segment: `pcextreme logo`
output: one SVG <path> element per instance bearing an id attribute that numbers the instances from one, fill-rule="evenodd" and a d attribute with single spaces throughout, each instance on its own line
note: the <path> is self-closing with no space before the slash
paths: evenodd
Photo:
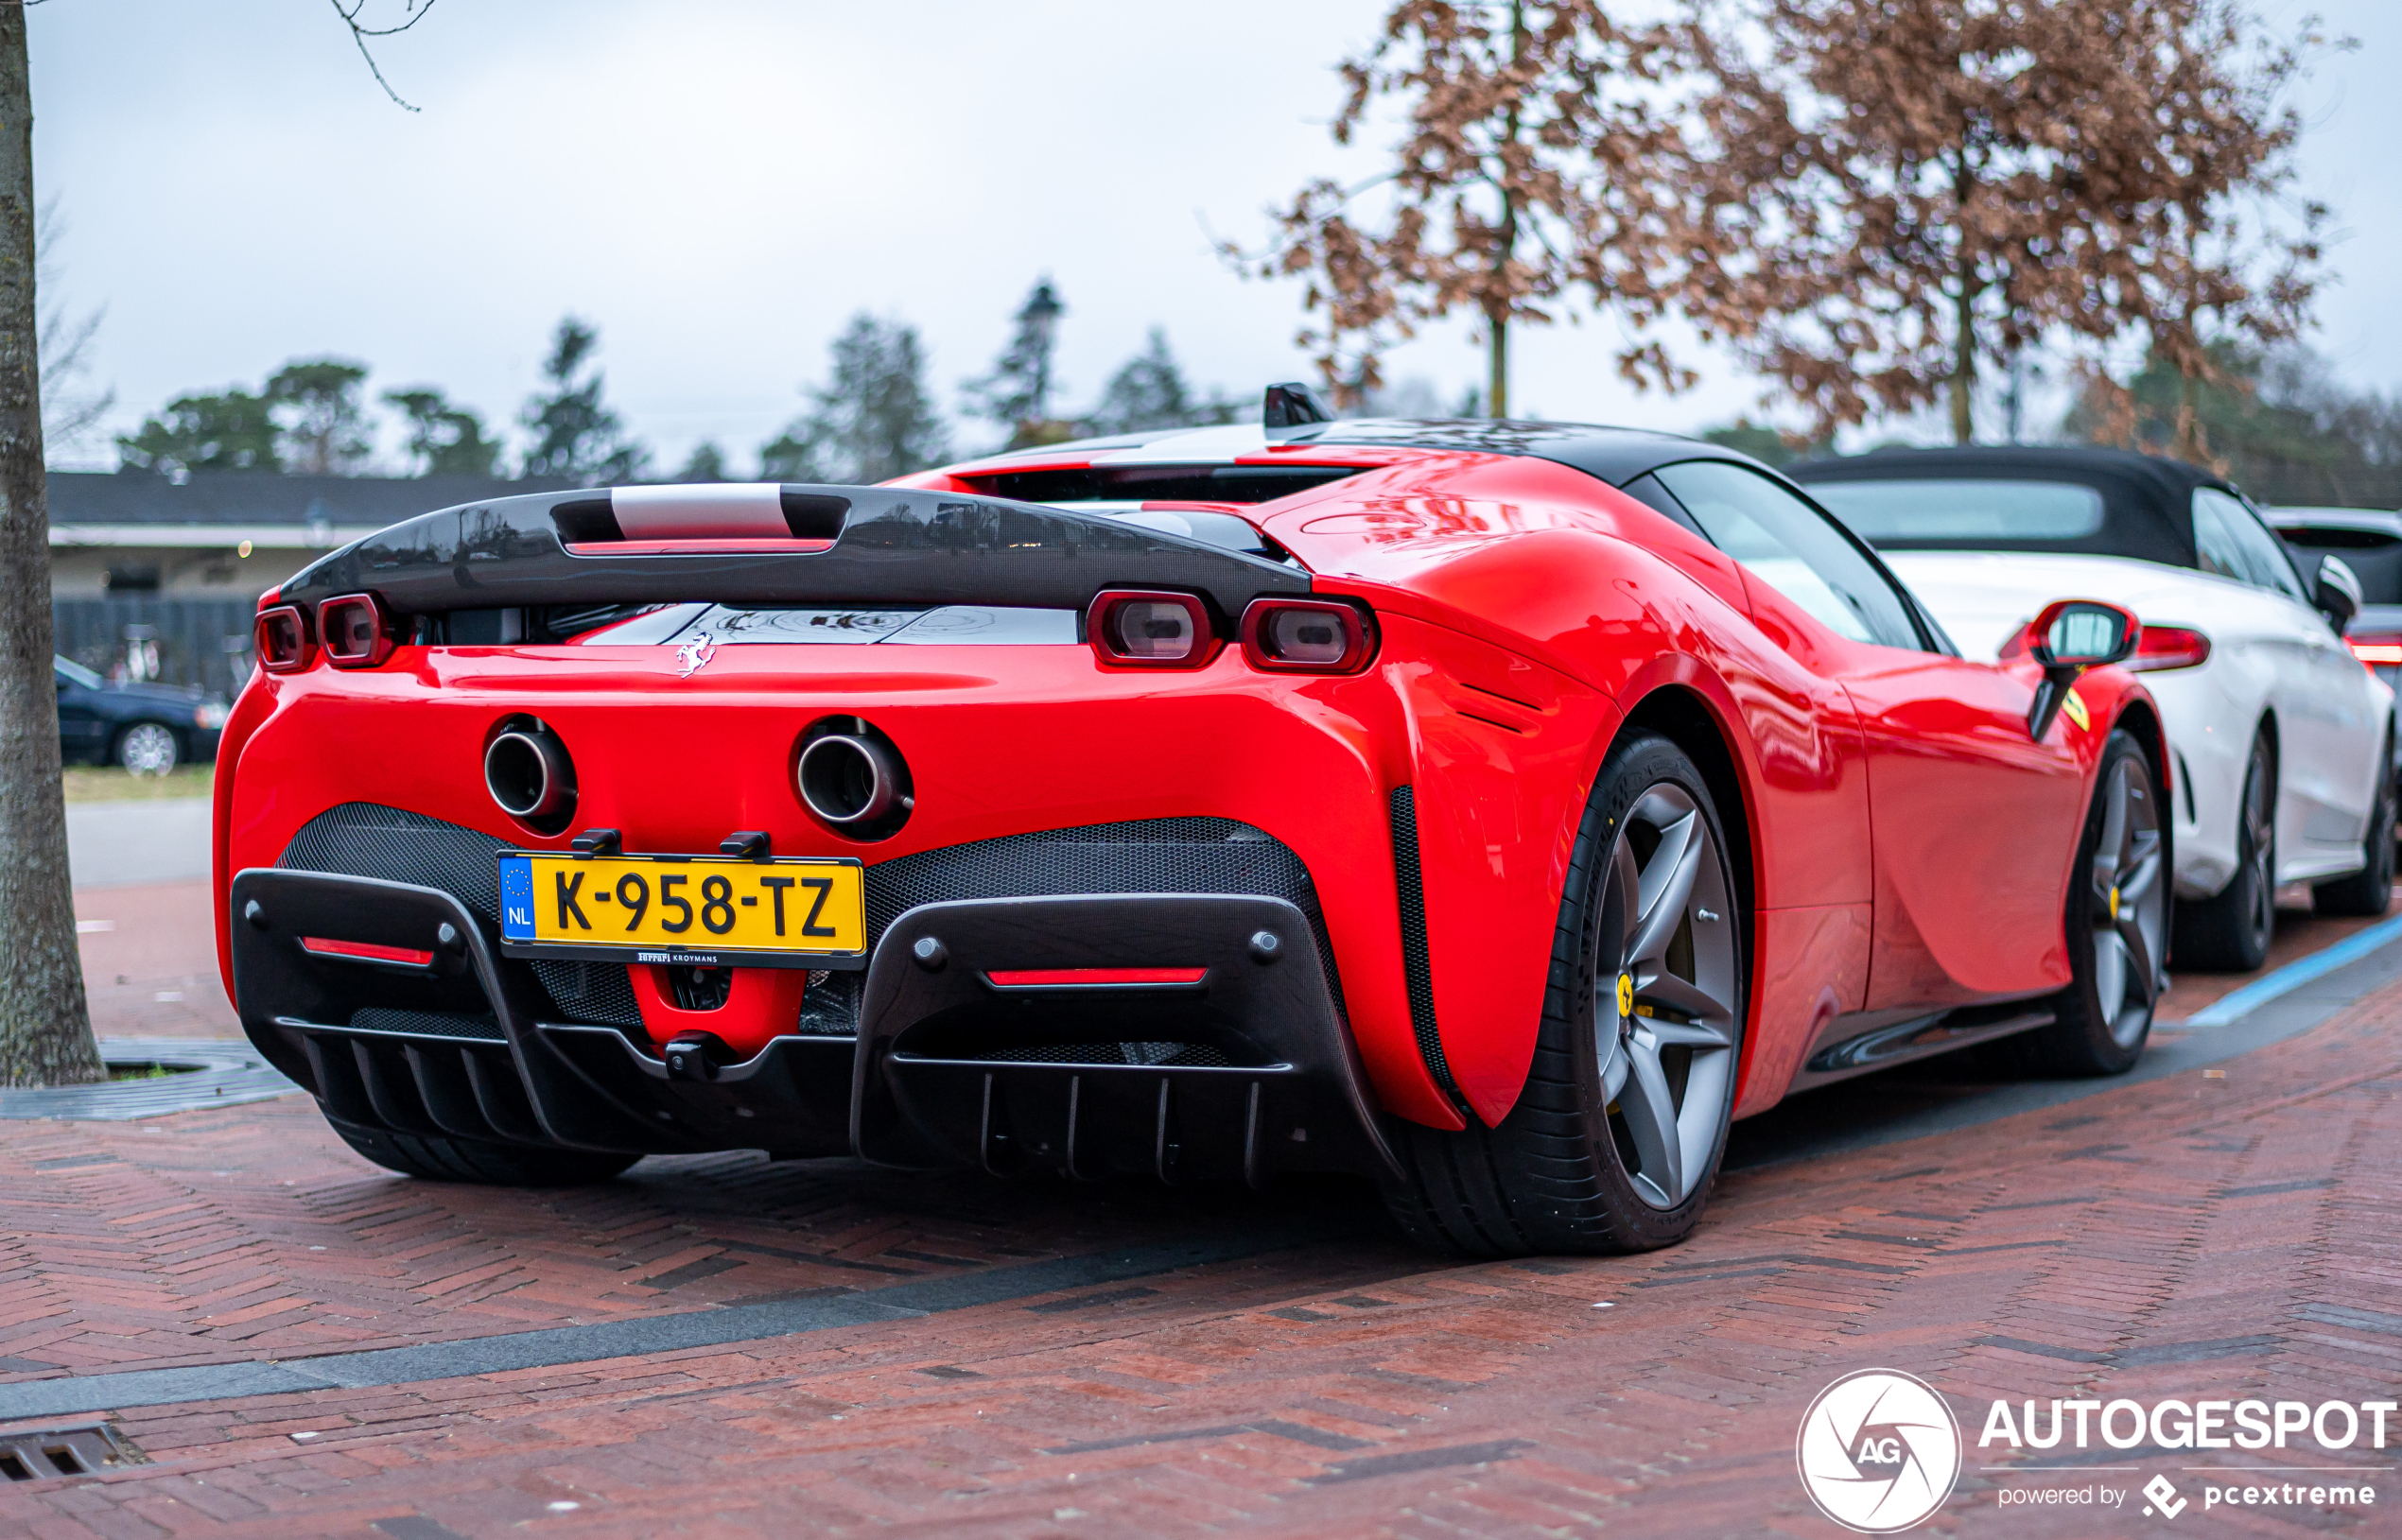
<path id="1" fill-rule="evenodd" d="M 1839 1526 L 1862 1533 L 1890 1533 L 1908 1529 L 1934 1514 L 1950 1496 L 1961 1466 L 1962 1435 L 1946 1403 L 1927 1383 L 1897 1370 L 1869 1369 L 1842 1376 L 1819 1393 L 1805 1412 L 1797 1440 L 1797 1462 L 1803 1485 L 1818 1508 Z"/>

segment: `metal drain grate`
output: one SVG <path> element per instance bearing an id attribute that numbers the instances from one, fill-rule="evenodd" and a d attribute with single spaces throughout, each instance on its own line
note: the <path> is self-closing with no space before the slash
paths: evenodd
<path id="1" fill-rule="evenodd" d="M 89 1423 L 60 1428 L 0 1430 L 0 1474 L 11 1482 L 92 1475 L 130 1464 L 148 1462 L 139 1450 L 105 1423 Z"/>

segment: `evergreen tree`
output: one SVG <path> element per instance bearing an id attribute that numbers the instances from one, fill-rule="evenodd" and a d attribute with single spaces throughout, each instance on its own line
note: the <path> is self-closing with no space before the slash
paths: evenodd
<path id="1" fill-rule="evenodd" d="M 1051 417 L 1051 402 L 1057 386 L 1053 372 L 1057 325 L 1065 308 L 1048 276 L 1038 281 L 1014 318 L 1016 327 L 1011 342 L 997 360 L 990 373 L 966 385 L 967 411 L 1001 424 L 1009 430 L 1008 448 L 1055 441 L 1071 436 L 1074 428 Z"/>
<path id="2" fill-rule="evenodd" d="M 552 477 L 592 484 L 609 484 L 636 480 L 649 462 L 648 450 L 625 435 L 619 416 L 603 403 L 603 374 L 591 365 L 599 344 L 598 330 L 570 314 L 560 320 L 542 372 L 548 389 L 530 398 L 519 420 L 536 440 L 526 457 L 521 473 L 525 477 Z"/>
<path id="3" fill-rule="evenodd" d="M 302 475 L 349 475 L 360 470 L 373 448 L 360 394 L 369 372 L 365 366 L 330 357 L 289 362 L 268 380 L 264 393 L 278 420 L 282 431 L 287 468 Z"/>
<path id="4" fill-rule="evenodd" d="M 684 465 L 669 479 L 678 483 L 715 483 L 734 480 L 722 451 L 714 441 L 705 441 L 694 447 Z"/>
<path id="5" fill-rule="evenodd" d="M 162 413 L 148 418 L 136 434 L 118 437 L 121 469 L 153 471 L 180 480 L 196 474 L 223 471 L 284 471 L 280 446 L 281 431 L 272 415 L 273 400 L 235 388 L 218 393 L 187 395 L 171 401 Z"/>
<path id="6" fill-rule="evenodd" d="M 417 475 L 461 475 L 492 476 L 501 443 L 485 437 L 485 425 L 477 411 L 449 403 L 443 390 L 425 386 L 385 392 L 382 399 L 402 411 L 407 421 L 409 452 L 415 460 Z"/>
<path id="7" fill-rule="evenodd" d="M 871 485 L 935 464 L 947 454 L 947 436 L 925 385 L 923 351 L 915 328 L 898 320 L 881 321 L 864 312 L 856 315 L 831 346 L 832 375 L 826 386 L 809 390 L 812 407 L 760 450 L 763 480 Z"/>
<path id="8" fill-rule="evenodd" d="M 1194 395 L 1184 379 L 1162 329 L 1154 326 L 1149 333 L 1146 347 L 1113 374 L 1087 425 L 1095 434 L 1113 435 L 1162 428 L 1234 422 L 1241 406 L 1213 394 L 1207 402 Z"/>
<path id="9" fill-rule="evenodd" d="M 2324 358 L 2297 345 L 2262 350 L 2222 338 L 2210 345 L 2210 379 L 2198 383 L 2157 348 L 2125 386 L 2098 373 L 2088 373 L 2062 428 L 2064 437 L 2186 459 L 2228 476 L 2254 496 L 2274 503 L 2392 509 L 2402 502 L 2402 401 L 2346 388 Z"/>

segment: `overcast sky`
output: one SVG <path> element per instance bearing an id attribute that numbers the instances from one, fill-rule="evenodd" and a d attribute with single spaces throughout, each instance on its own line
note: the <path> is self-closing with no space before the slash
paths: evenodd
<path id="1" fill-rule="evenodd" d="M 1376 147 L 1337 151 L 1324 130 L 1339 97 L 1331 65 L 1371 34 L 1382 0 L 1218 0 L 1205 7 L 1048 0 L 826 5 L 815 0 L 445 0 L 415 32 L 379 46 L 386 76 L 421 112 L 391 105 L 322 0 L 51 0 L 30 11 L 37 179 L 62 214 L 58 292 L 79 311 L 105 306 L 95 376 L 117 394 L 116 431 L 183 391 L 256 384 L 287 358 L 333 354 L 371 364 L 375 389 L 431 382 L 505 425 L 531 389 L 548 332 L 569 310 L 600 327 L 610 396 L 668 467 L 704 436 L 724 443 L 739 467 L 796 411 L 842 321 L 863 307 L 919 325 L 945 407 L 1005 342 L 1009 316 L 1038 274 L 1053 276 L 1069 306 L 1060 342 L 1069 407 L 1084 406 L 1153 325 L 1163 326 L 1194 382 L 1251 397 L 1267 381 L 1303 375 L 1297 285 L 1242 280 L 1212 252 L 1212 235 L 1259 243 L 1268 205 L 1314 175 L 1360 176 Z M 2357 384 L 2402 389 L 2402 206 L 2391 163 L 2402 134 L 2402 5 L 2334 0 L 2310 7 L 2363 48 L 2322 62 L 2306 93 L 2307 187 L 2340 212 L 2318 342 Z M 1614 329 L 1603 321 L 1529 335 L 1519 349 L 1517 405 L 1544 416 L 1694 429 L 1753 408 L 1757 385 L 1708 357 L 1703 388 L 1675 399 L 1635 394 L 1613 375 Z M 1481 369 L 1464 325 L 1411 345 L 1388 368 L 1455 395 Z M 113 465 L 105 436 L 73 458 Z M 958 447 L 983 447 L 990 430 L 967 424 Z"/>

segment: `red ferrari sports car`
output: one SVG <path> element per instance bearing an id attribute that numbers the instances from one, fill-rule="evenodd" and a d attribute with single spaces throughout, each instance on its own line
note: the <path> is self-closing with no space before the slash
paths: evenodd
<path id="1" fill-rule="evenodd" d="M 426 514 L 328 555 L 261 602 L 258 673 L 227 725 L 215 796 L 222 966 L 246 1031 L 368 1159 L 420 1176 L 526 1184 L 602 1179 L 646 1153 L 728 1150 L 1181 1182 L 1332 1170 L 1373 1177 L 1412 1236 L 1469 1254 L 1627 1250 L 1675 1241 L 1697 1222 L 1735 1117 L 1805 1088 L 1993 1038 L 2034 1072 L 2115 1073 L 2142 1051 L 2162 976 L 2167 774 L 2152 704 L 2116 662 L 2136 641 L 2131 615 L 2083 600 L 2049 606 L 1995 664 L 1965 662 L 1876 558 L 1790 483 L 1737 453 L 1661 434 L 1541 423 L 1331 421 L 1304 388 L 1275 387 L 1260 425 L 1136 435 L 1001 455 L 882 486 L 653 486 L 517 496 Z"/>

